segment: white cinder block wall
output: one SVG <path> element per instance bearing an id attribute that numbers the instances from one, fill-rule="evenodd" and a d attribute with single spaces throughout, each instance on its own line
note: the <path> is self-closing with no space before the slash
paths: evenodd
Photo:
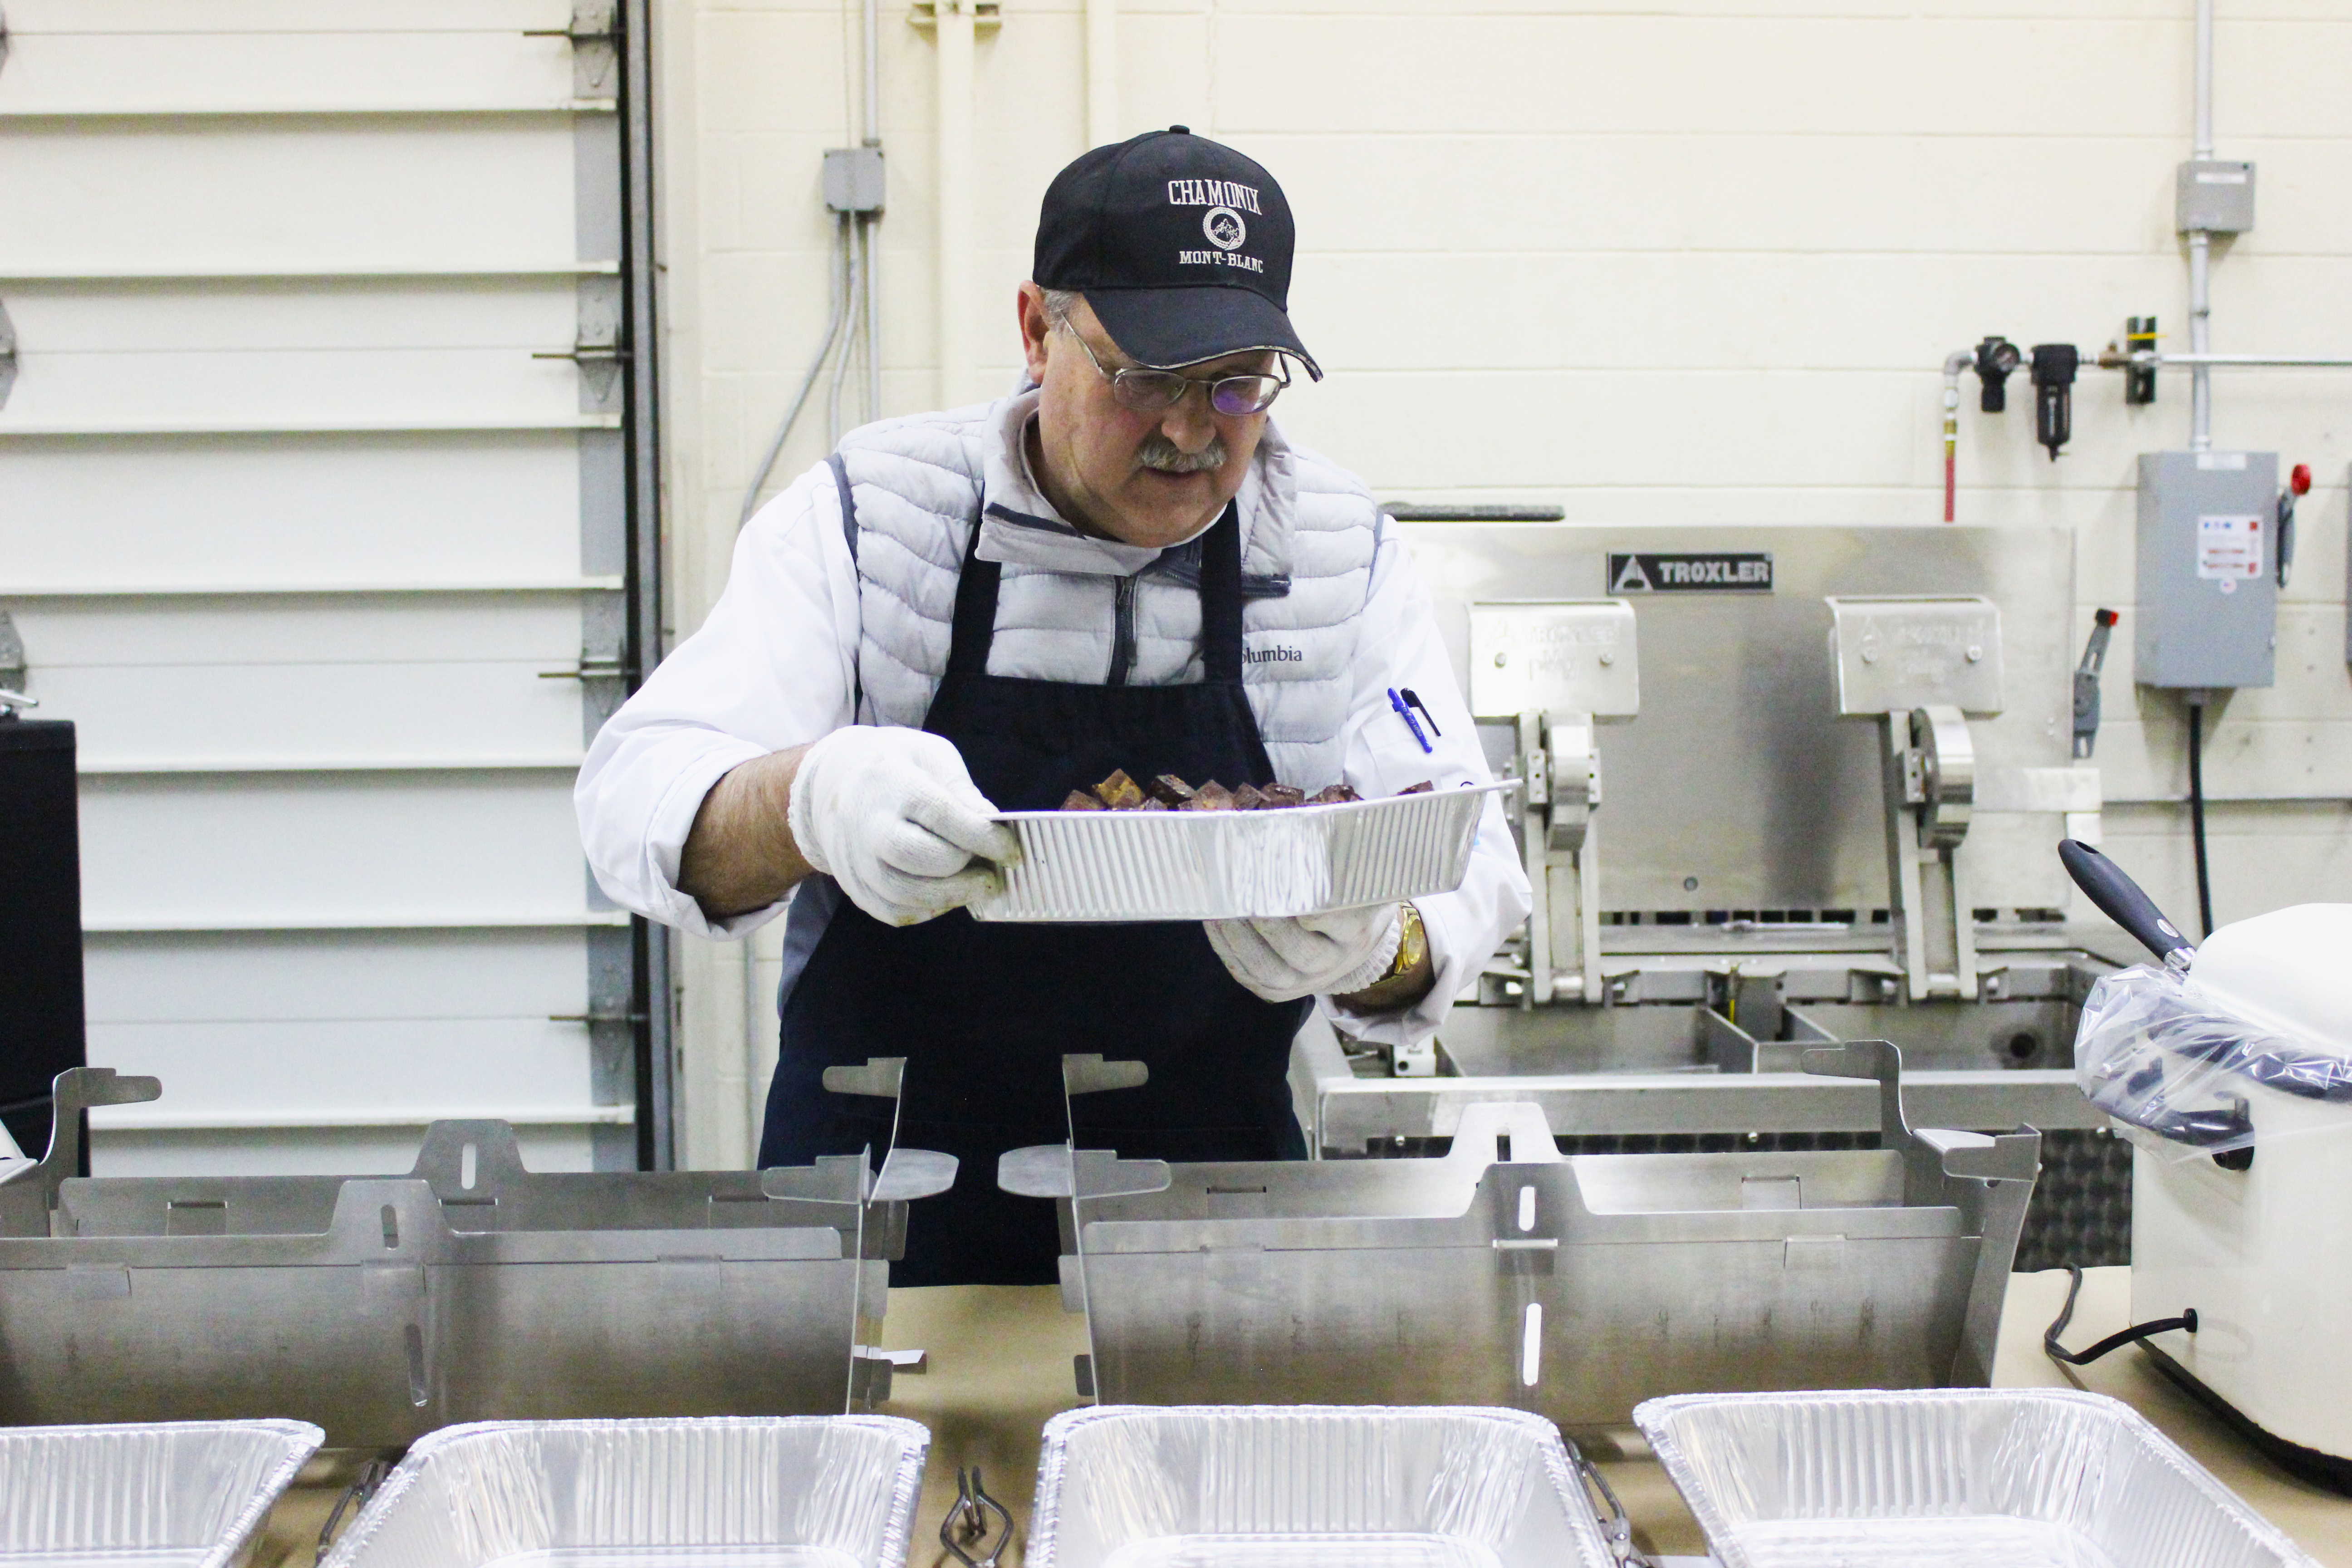
<path id="1" fill-rule="evenodd" d="M 1260 158 L 1290 193 L 1302 237 L 1293 314 L 1331 376 L 1285 396 L 1286 427 L 1362 473 L 1384 498 L 1559 503 L 1572 520 L 1725 524 L 1932 521 L 1940 516 L 1939 361 L 1987 332 L 2099 347 L 2134 313 L 2158 315 L 2171 347 L 2186 347 L 2186 266 L 2170 222 L 2173 170 L 2191 143 L 2192 0 L 2047 0 L 2000 8 L 1966 0 L 1627 0 L 1585 7 L 1531 0 L 1127 0 L 1118 30 L 1118 132 L 1183 122 Z M 855 142 L 856 10 L 823 0 L 669 0 L 659 13 L 667 325 L 663 363 L 675 626 L 689 631 L 722 584 L 743 486 L 824 325 L 828 224 L 818 192 L 820 151 Z M 2220 712 L 2207 766 L 2217 918 L 2347 895 L 2352 721 L 2343 611 L 2351 373 L 2216 373 L 2216 446 L 2273 449 L 2314 468 L 2273 689 L 2236 694 Z M 2318 0 L 2221 0 L 2217 148 L 2259 163 L 2258 229 L 2221 249 L 2213 287 L 2216 350 L 2352 353 L 2352 13 Z M 2020 374 L 2005 416 L 1979 416 L 1965 377 L 1958 513 L 1964 522 L 2069 524 L 2078 536 L 2079 645 L 2095 605 L 2131 612 L 2134 455 L 2187 444 L 2187 376 L 2168 373 L 2155 407 L 2126 408 L 2119 375 L 2088 371 L 2075 398 L 2075 439 L 2054 465 L 2032 442 L 2032 390 Z M 1016 363 L 1013 308 L 1045 182 L 1087 143 L 1083 24 L 1071 0 L 1004 0 L 1002 29 L 981 36 L 977 69 L 980 384 L 1008 382 Z M 935 403 L 933 47 L 902 0 L 887 0 L 880 30 L 890 210 L 883 224 L 885 413 Z M 2110 849 L 2183 916 L 2193 910 L 2179 708 L 2132 686 L 2128 619 L 2108 664 L 2103 764 Z M 746 1057 L 740 951 L 692 943 L 685 960 L 687 1158 L 702 1164 L 742 1160 L 774 1044 Z M 824 454 L 822 396 L 777 466 L 781 481 Z M 773 931 L 754 998 L 772 991 Z"/>

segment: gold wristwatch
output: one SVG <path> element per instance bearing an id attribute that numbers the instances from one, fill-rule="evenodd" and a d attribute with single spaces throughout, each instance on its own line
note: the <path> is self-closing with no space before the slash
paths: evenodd
<path id="1" fill-rule="evenodd" d="M 1384 994 L 1384 990 L 1399 990 L 1395 984 L 1414 971 L 1429 954 L 1425 928 L 1416 908 L 1409 901 L 1399 904 L 1400 938 L 1397 952 L 1389 967 L 1378 980 L 1346 998 L 1350 1011 L 1384 1012 L 1402 1004 L 1404 997 Z"/>
<path id="2" fill-rule="evenodd" d="M 1375 984 L 1382 984 L 1403 975 L 1414 968 L 1426 957 L 1428 951 L 1425 927 L 1414 905 L 1408 901 L 1399 905 L 1401 933 L 1397 953 L 1389 969 Z"/>

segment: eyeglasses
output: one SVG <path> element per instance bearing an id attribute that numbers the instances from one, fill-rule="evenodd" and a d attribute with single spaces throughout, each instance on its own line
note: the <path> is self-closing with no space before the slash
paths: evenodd
<path id="1" fill-rule="evenodd" d="M 1176 405 L 1196 386 L 1205 388 L 1210 407 L 1221 416 L 1244 416 L 1264 413 L 1289 383 L 1286 366 L 1278 361 L 1279 374 L 1240 374 L 1207 379 L 1191 377 L 1173 371 L 1142 368 L 1106 369 L 1076 329 L 1066 322 L 1062 327 L 1077 342 L 1096 370 L 1111 384 L 1114 399 L 1123 406 L 1138 412 L 1157 413 Z"/>

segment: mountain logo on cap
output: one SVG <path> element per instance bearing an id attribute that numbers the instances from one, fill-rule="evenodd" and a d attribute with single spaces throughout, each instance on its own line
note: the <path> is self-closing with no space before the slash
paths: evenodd
<path id="1" fill-rule="evenodd" d="M 1246 240 L 1247 228 L 1240 216 L 1230 207 L 1220 206 L 1211 209 L 1202 219 L 1202 230 L 1211 242 L 1228 252 L 1236 249 Z"/>

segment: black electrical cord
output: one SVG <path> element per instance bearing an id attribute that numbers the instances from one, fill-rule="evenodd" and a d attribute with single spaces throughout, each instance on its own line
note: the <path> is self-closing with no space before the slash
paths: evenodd
<path id="1" fill-rule="evenodd" d="M 2192 838 L 2201 938 L 2211 935 L 2213 921 L 2209 872 L 2202 773 L 2202 718 L 2204 703 L 2201 692 L 2193 695 L 2189 702 L 2188 759 Z"/>
<path id="2" fill-rule="evenodd" d="M 2174 1330 L 2183 1330 L 2192 1334 L 2198 1331 L 2198 1316 L 2194 1309 L 2186 1310 L 2179 1317 L 2148 1321 L 2122 1330 L 2080 1352 L 2070 1352 L 2061 1346 L 2058 1339 L 2071 1321 L 2084 1277 L 2080 1267 L 2069 1266 L 2070 1286 L 2063 1309 L 2045 1331 L 2042 1342 L 2046 1355 L 2067 1365 L 2083 1365 L 2097 1360 L 2126 1344 Z"/>
<path id="3" fill-rule="evenodd" d="M 49 1107 L 53 1103 L 54 1094 L 45 1093 L 34 1097 L 0 1105 L 0 1115 L 6 1115 Z"/>

